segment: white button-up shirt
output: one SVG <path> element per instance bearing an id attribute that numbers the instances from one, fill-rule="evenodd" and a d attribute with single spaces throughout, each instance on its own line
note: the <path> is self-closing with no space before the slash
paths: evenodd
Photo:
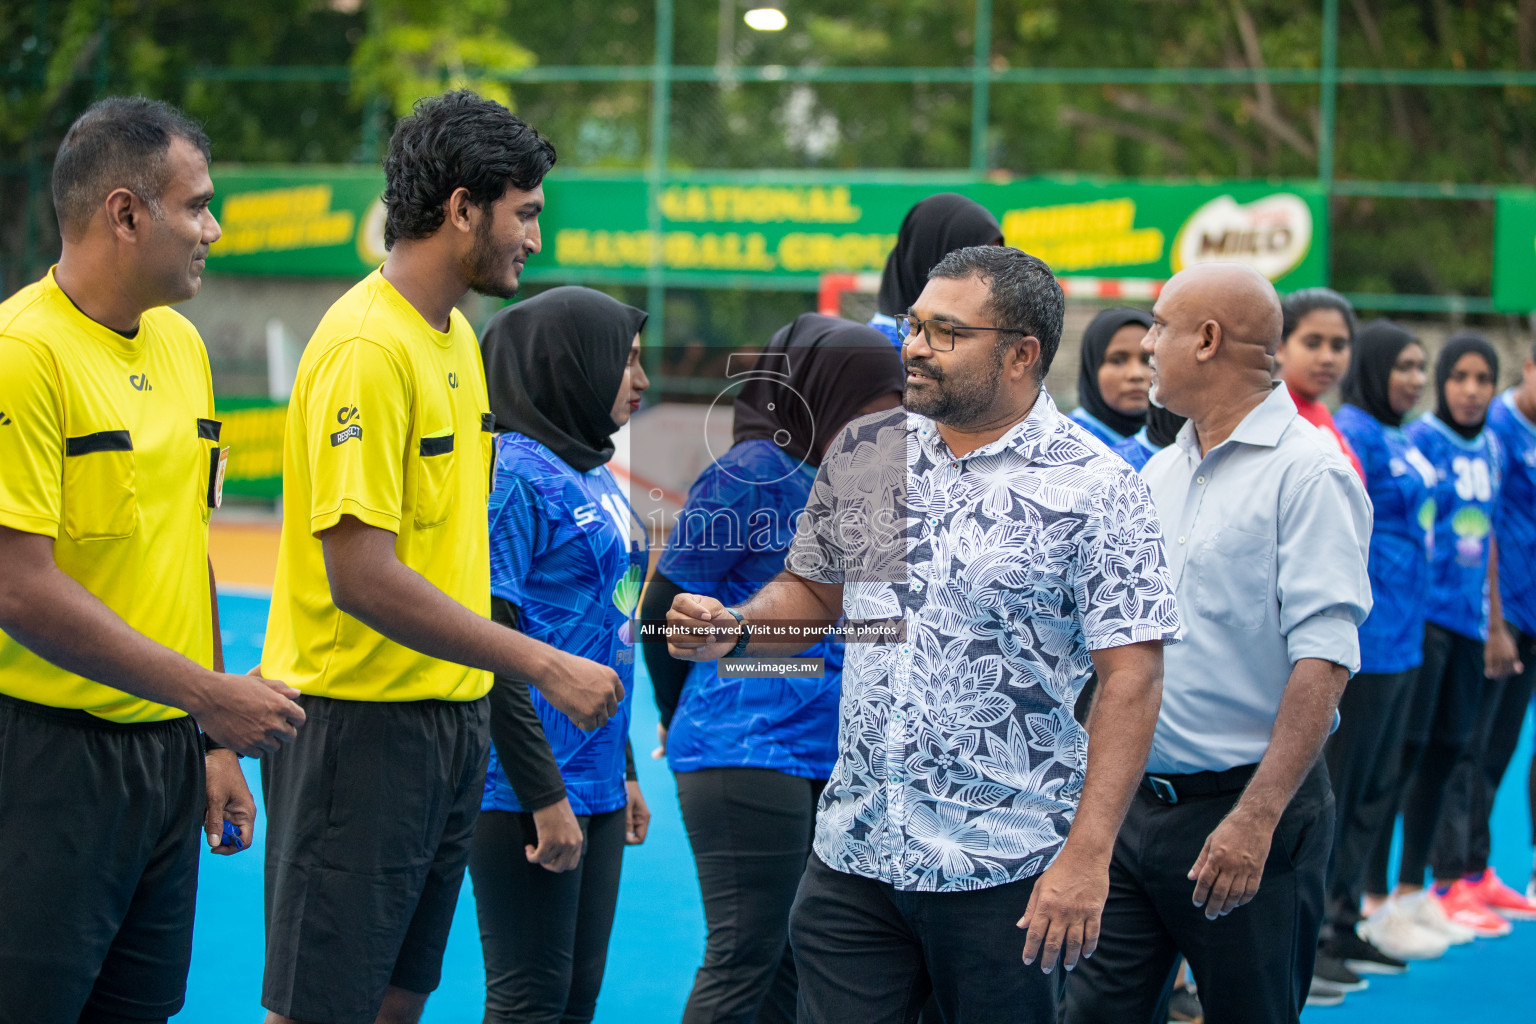
<path id="1" fill-rule="evenodd" d="M 822 462 L 785 567 L 806 579 L 844 585 L 844 614 L 851 621 L 898 620 L 906 634 L 894 642 L 849 642 L 845 653 L 837 762 L 821 800 L 814 849 L 827 866 L 910 890 L 955 891 L 998 885 L 1037 874 L 1050 864 L 1066 835 L 1082 791 L 1088 736 L 1073 718 L 1073 704 L 1092 668 L 1089 651 L 1146 641 L 1177 639 L 1179 623 L 1157 518 L 1144 483 L 1105 446 L 1059 412 L 1043 392 L 1026 418 L 1003 437 L 961 458 L 950 452 L 931 419 L 898 411 L 856 419 L 835 441 Z"/>
<path id="2" fill-rule="evenodd" d="M 1183 642 L 1165 653 L 1162 706 L 1148 766 L 1149 772 L 1175 774 L 1224 769 L 1258 762 L 1264 755 L 1294 663 L 1303 658 L 1324 659 L 1358 672 L 1360 661 L 1357 629 L 1373 605 L 1366 565 L 1373 511 L 1359 478 L 1337 448 L 1299 415 L 1284 385 L 1280 385 L 1241 421 L 1229 438 L 1202 457 L 1193 423 L 1186 424 L 1172 445 L 1152 457 L 1142 471 L 1165 531 L 1169 561 L 1185 630 Z"/>

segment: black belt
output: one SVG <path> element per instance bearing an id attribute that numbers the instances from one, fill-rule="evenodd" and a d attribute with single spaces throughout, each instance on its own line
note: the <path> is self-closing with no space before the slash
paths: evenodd
<path id="1" fill-rule="evenodd" d="M 1220 771 L 1207 771 L 1187 774 L 1167 775 L 1144 774 L 1140 785 L 1163 803 L 1172 805 L 1189 798 L 1227 794 L 1243 790 L 1256 770 L 1258 764 L 1247 764 Z"/>

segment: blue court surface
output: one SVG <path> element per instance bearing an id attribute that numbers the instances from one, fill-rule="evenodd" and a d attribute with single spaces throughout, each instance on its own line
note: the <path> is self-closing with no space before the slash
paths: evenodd
<path id="1" fill-rule="evenodd" d="M 704 927 L 698 887 L 670 773 L 645 755 L 654 745 L 656 713 L 642 665 L 638 667 L 632 736 L 642 784 L 653 814 L 649 841 L 626 852 L 620 899 L 597 1021 L 603 1024 L 662 1024 L 678 1021 L 703 948 Z M 1404 977 L 1371 979 L 1370 991 L 1349 996 L 1343 1007 L 1308 1010 L 1305 1019 L 1323 1024 L 1445 1024 L 1449 1022 L 1536 1022 L 1536 992 L 1531 983 L 1536 964 L 1536 923 L 1517 923 L 1511 937 L 1454 948 L 1442 960 L 1414 965 Z M 183 1023 L 257 1019 L 262 965 L 262 819 L 258 817 L 255 848 L 232 858 L 203 857 L 194 950 L 186 1008 L 174 1020 Z M 482 1019 L 483 974 L 472 892 L 466 878 L 445 960 L 443 983 L 428 1003 L 426 1024 L 464 1024 Z M 1497 803 L 1494 824 L 1496 866 L 1504 880 L 1522 889 L 1532 867 L 1525 796 L 1525 767 L 1532 752 L 1529 726 Z M 268 602 L 262 597 L 222 595 L 219 606 L 229 668 L 242 671 L 258 662 Z M 260 805 L 256 763 L 243 762 Z"/>

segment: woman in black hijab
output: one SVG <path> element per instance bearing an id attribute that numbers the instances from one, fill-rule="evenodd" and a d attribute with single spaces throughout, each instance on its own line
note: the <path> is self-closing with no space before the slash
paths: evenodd
<path id="1" fill-rule="evenodd" d="M 1498 375 L 1498 354 L 1481 335 L 1463 332 L 1449 338 L 1435 362 L 1436 410 L 1410 424 L 1403 432 L 1435 470 L 1432 562 L 1422 663 L 1415 678 L 1401 758 L 1403 842 L 1393 905 L 1415 907 L 1420 899 L 1439 898 L 1438 908 L 1452 921 L 1480 936 L 1503 934 L 1510 927 L 1461 882 L 1459 869 L 1448 863 L 1443 842 L 1434 861 L 1436 830 L 1451 828 L 1460 847 L 1468 824 L 1468 801 L 1458 797 L 1447 803 L 1448 781 L 1464 758 L 1478 758 L 1478 710 L 1486 689 L 1484 644 L 1489 628 L 1489 594 L 1498 587 L 1491 523 L 1501 490 L 1501 448 L 1484 425 Z M 1433 867 L 1436 880 L 1433 897 L 1419 897 L 1426 869 Z M 1373 866 L 1385 863 L 1386 841 L 1379 835 Z"/>
<path id="2" fill-rule="evenodd" d="M 606 463 L 615 451 L 611 438 L 622 423 L 613 421 L 615 393 L 629 370 L 629 356 L 648 314 L 589 288 L 557 287 L 503 309 L 487 325 L 481 342 L 490 401 L 498 432 L 514 431 L 537 441 L 581 473 Z"/>
<path id="3" fill-rule="evenodd" d="M 1418 402 L 1425 384 L 1426 353 L 1416 338 L 1404 328 L 1390 320 L 1378 319 L 1359 327 L 1349 367 L 1341 384 L 1341 396 L 1345 404 L 1367 414 L 1371 419 L 1388 428 L 1401 428 L 1405 416 Z"/>
<path id="4" fill-rule="evenodd" d="M 1399 924 L 1388 927 L 1384 915 L 1361 927 L 1361 901 L 1368 887 L 1382 901 L 1387 891 L 1386 860 L 1373 864 L 1373 846 L 1390 845 L 1399 783 L 1398 772 L 1410 701 L 1423 650 L 1430 581 L 1429 530 L 1433 517 L 1434 470 L 1401 428 L 1404 418 L 1418 402 L 1425 386 L 1426 352 L 1413 335 L 1396 323 L 1380 318 L 1356 329 L 1341 390 L 1343 402 L 1332 421 L 1356 456 L 1374 511 L 1368 565 L 1374 603 L 1371 613 L 1358 629 L 1361 666 L 1340 702 L 1341 724 L 1324 747 L 1339 821 L 1327 881 L 1326 919 L 1318 961 L 1325 969 L 1343 961 L 1383 973 L 1403 970 L 1403 960 L 1436 953 L 1437 944 L 1415 944 L 1418 933 Z"/>
<path id="5" fill-rule="evenodd" d="M 895 319 L 907 313 L 927 282 L 929 271 L 947 254 L 958 249 L 978 245 L 1003 245 L 1003 233 L 995 217 L 984 207 L 970 199 L 955 193 L 940 193 L 921 200 L 909 210 L 902 222 L 895 247 L 888 256 L 882 275 L 877 301 L 878 313 L 868 324 L 886 335 L 899 350 L 903 342 Z"/>
<path id="6" fill-rule="evenodd" d="M 836 759 L 842 644 L 824 641 L 803 654 L 826 659 L 823 679 L 720 679 L 715 662 L 689 664 L 669 657 L 664 639 L 647 640 L 644 649 L 662 719 L 662 747 L 676 776 L 682 812 L 696 863 L 708 929 L 707 950 L 683 1016 L 684 1022 L 794 1020 L 797 985 L 787 942 L 788 915 L 809 851 L 817 799 Z M 734 397 L 734 445 L 705 469 L 695 484 L 645 594 L 643 622 L 662 622 L 676 594 L 686 591 L 715 597 L 729 607 L 743 602 L 779 573 L 826 448 L 852 417 L 899 408 L 904 377 L 900 356 L 879 333 L 862 324 L 806 313 L 775 334 Z"/>
<path id="7" fill-rule="evenodd" d="M 1150 355 L 1142 349 L 1141 342 L 1152 322 L 1150 315 L 1140 310 L 1125 308 L 1103 310 L 1094 317 L 1084 332 L 1080 352 L 1080 368 L 1078 384 L 1078 407 L 1070 413 L 1071 418 L 1112 448 L 1136 434 L 1147 421 L 1148 395 L 1151 381 Z"/>
<path id="8" fill-rule="evenodd" d="M 1496 385 L 1499 363 L 1497 352 L 1482 334 L 1470 331 L 1461 331 L 1451 335 L 1437 357 L 1435 368 L 1436 402 L 1435 417 L 1464 439 L 1473 440 L 1482 433 L 1492 396 L 1481 394 Z M 1460 386 L 1456 389 L 1448 388 L 1454 379 Z M 1462 378 L 1468 382 L 1462 386 Z"/>
<path id="9" fill-rule="evenodd" d="M 638 357 L 646 314 L 591 289 L 561 286 L 506 308 L 489 322 L 481 339 L 495 434 L 495 478 L 489 505 L 492 617 L 572 659 L 586 659 L 615 673 L 627 692 L 607 725 L 585 733 L 522 680 L 497 677 L 491 692 L 493 749 L 470 861 L 487 976 L 486 1024 L 528 1020 L 591 1021 L 602 982 L 624 847 L 644 841 L 650 815 L 636 782 L 628 739 L 634 659 L 633 616 L 647 559 L 646 533 L 605 464 L 614 452 L 611 436 L 631 417 L 648 383 Z"/>
<path id="10" fill-rule="evenodd" d="M 848 321 L 816 314 L 805 314 L 775 334 L 733 402 L 733 444 L 755 439 L 772 440 L 787 454 L 816 468 L 828 443 L 869 401 L 903 389 L 901 364 L 872 349 L 872 340 L 867 329 Z M 774 371 L 776 367 L 785 363 L 791 368 L 787 376 Z"/>

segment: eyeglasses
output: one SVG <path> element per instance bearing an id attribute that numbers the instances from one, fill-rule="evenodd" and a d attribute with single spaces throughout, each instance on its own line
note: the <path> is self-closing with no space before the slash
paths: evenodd
<path id="1" fill-rule="evenodd" d="M 953 351 L 955 344 L 955 331 L 982 331 L 1012 333 L 1027 335 L 1032 334 L 1030 330 L 1021 328 L 981 327 L 956 324 L 938 319 L 919 320 L 909 314 L 898 319 L 899 329 L 904 342 L 921 331 L 929 347 L 935 351 Z"/>

